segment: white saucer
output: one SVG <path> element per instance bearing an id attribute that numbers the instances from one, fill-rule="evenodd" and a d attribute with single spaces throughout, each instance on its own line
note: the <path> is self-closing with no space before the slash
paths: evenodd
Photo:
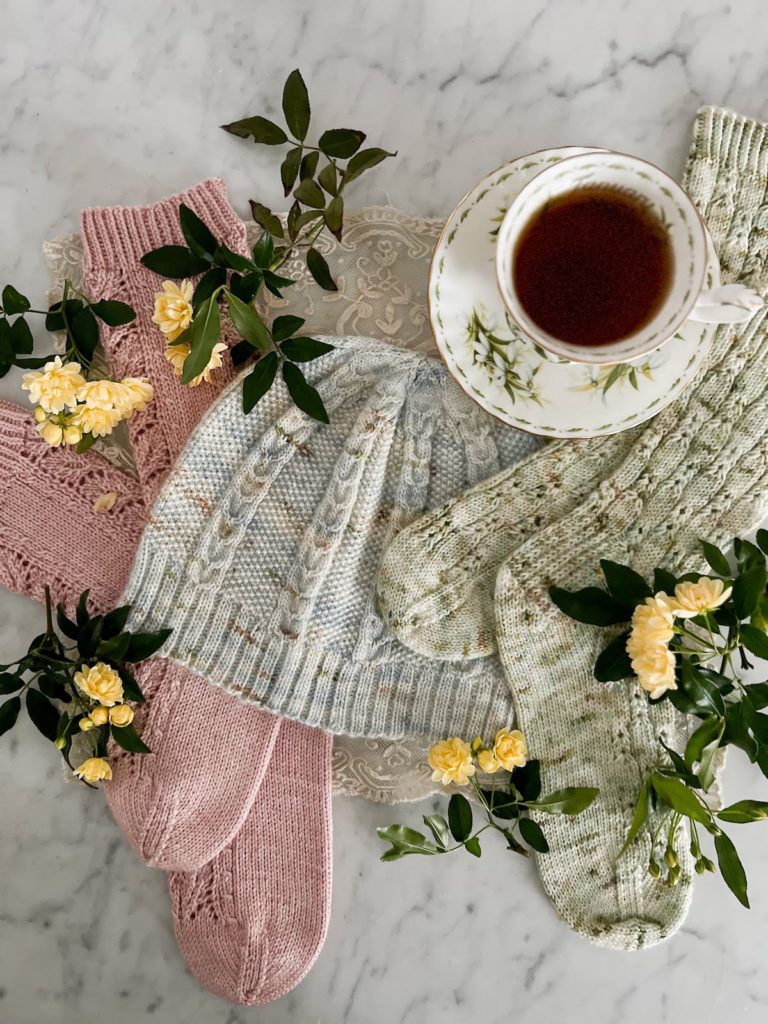
<path id="1" fill-rule="evenodd" d="M 576 146 L 542 151 L 514 160 L 488 175 L 473 188 L 451 214 L 438 241 L 431 266 L 428 296 L 430 319 L 437 346 L 450 372 L 470 397 L 491 414 L 509 424 L 536 435 L 555 438 L 592 437 L 619 432 L 652 417 L 672 401 L 695 376 L 711 344 L 717 326 L 687 321 L 676 335 L 658 350 L 632 362 L 603 367 L 552 361 L 509 320 L 496 285 L 494 262 L 495 236 L 503 216 L 518 191 L 540 170 L 564 157 L 592 151 Z M 709 259 L 705 288 L 715 287 L 720 284 L 719 264 L 713 247 L 708 238 Z"/>

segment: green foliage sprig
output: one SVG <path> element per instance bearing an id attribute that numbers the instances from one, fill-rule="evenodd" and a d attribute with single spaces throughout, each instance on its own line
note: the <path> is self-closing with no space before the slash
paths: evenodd
<path id="1" fill-rule="evenodd" d="M 524 765 L 515 768 L 504 782 L 494 781 L 492 788 L 483 788 L 475 776 L 466 780 L 474 790 L 484 815 L 485 823 L 473 831 L 473 807 L 463 794 L 455 793 L 448 799 L 447 818 L 440 814 L 424 815 L 423 820 L 432 837 L 412 828 L 398 824 L 377 828 L 378 837 L 392 845 L 381 857 L 381 861 L 393 861 L 408 855 L 440 855 L 462 849 L 476 857 L 481 857 L 480 835 L 489 829 L 501 833 L 509 850 L 526 857 L 530 849 L 543 854 L 549 852 L 549 846 L 542 827 L 528 815 L 531 810 L 553 815 L 559 814 L 576 815 L 589 807 L 598 794 L 598 790 L 590 787 L 567 787 L 542 796 L 539 760 L 528 760 Z M 475 758 L 480 748 L 477 740 L 472 749 Z"/>
<path id="2" fill-rule="evenodd" d="M 149 633 L 135 633 L 125 629 L 131 606 L 122 606 L 102 615 L 91 615 L 88 609 L 89 590 L 81 593 L 74 621 L 67 616 L 61 603 L 56 608 L 56 629 L 54 625 L 50 591 L 45 587 L 47 630 L 32 640 L 26 653 L 16 661 L 0 666 L 0 695 L 8 698 L 0 707 L 0 736 L 16 725 L 23 703 L 35 727 L 58 748 L 71 769 L 70 755 L 74 738 L 81 734 L 95 758 L 106 760 L 109 736 L 125 750 L 135 753 L 150 753 L 132 723 L 119 727 L 110 721 L 110 710 L 124 702 L 143 703 L 144 697 L 131 668 L 156 653 L 170 635 L 170 629 Z M 75 679 L 76 674 L 96 665 L 113 680 L 113 702 L 106 706 L 79 688 Z"/>
<path id="3" fill-rule="evenodd" d="M 135 320 L 135 312 L 128 304 L 115 300 L 101 300 L 93 303 L 67 280 L 65 284 L 62 299 L 43 310 L 32 308 L 30 300 L 9 283 L 4 286 L 0 299 L 0 377 L 5 376 L 13 366 L 28 370 L 41 368 L 55 356 L 33 357 L 33 335 L 26 318 L 29 314 L 45 316 L 45 330 L 54 333 L 63 333 L 66 338 L 66 350 L 61 359 L 79 362 L 84 375 L 90 368 L 99 339 L 98 319 L 112 328 Z"/>
<path id="4" fill-rule="evenodd" d="M 704 798 L 715 782 L 716 752 L 729 746 L 739 747 L 766 778 L 768 772 L 768 682 L 746 683 L 739 674 L 754 667 L 751 659 L 768 660 L 768 530 L 757 531 L 757 545 L 735 537 L 733 544 L 735 566 L 719 547 L 702 540 L 703 555 L 712 571 L 707 577 L 695 572 L 678 576 L 661 567 L 655 570 L 652 585 L 630 567 L 606 560 L 600 561 L 606 587 L 589 587 L 573 592 L 556 587 L 549 590 L 553 602 L 567 615 L 579 622 L 604 627 L 627 626 L 607 644 L 597 659 L 593 675 L 603 683 L 636 676 L 647 691 L 653 684 L 638 661 L 634 667 L 626 646 L 633 636 L 642 645 L 641 625 L 634 611 L 643 605 L 670 612 L 669 638 L 663 642 L 674 660 L 663 692 L 656 691 L 653 700 L 669 700 L 679 712 L 692 717 L 694 726 L 683 750 L 675 751 L 661 741 L 660 762 L 645 778 L 638 796 L 625 849 L 646 829 L 655 813 L 648 870 L 652 876 L 676 884 L 681 876 L 678 845 L 683 839 L 680 823 L 687 819 L 690 829 L 689 845 L 697 873 L 715 872 L 715 862 L 702 850 L 700 831 L 711 836 L 719 869 L 725 883 L 744 906 L 749 907 L 746 874 L 731 838 L 722 830 L 721 823 L 743 824 L 768 818 L 768 801 L 745 798 L 715 812 Z M 707 608 L 707 592 L 717 595 Z"/>
<path id="5" fill-rule="evenodd" d="M 192 323 L 171 345 L 189 345 L 190 352 L 183 364 L 182 382 L 189 384 L 205 369 L 221 336 L 220 304 L 226 303 L 228 314 L 242 340 L 231 351 L 236 365 L 256 356 L 259 360 L 243 382 L 243 409 L 247 415 L 271 387 L 279 371 L 294 402 L 306 414 L 326 424 L 329 418 L 319 393 L 307 380 L 298 364 L 313 360 L 332 350 L 332 345 L 298 333 L 305 321 L 295 316 L 277 316 L 270 327 L 253 305 L 262 287 L 277 297 L 296 281 L 279 272 L 295 252 L 303 251 L 310 274 L 324 290 L 338 290 L 327 262 L 314 244 L 324 228 L 342 238 L 345 190 L 352 181 L 393 154 L 378 148 L 361 149 L 366 133 L 351 129 L 333 129 L 322 133 L 316 147 L 305 142 L 310 122 L 310 105 L 306 86 L 298 69 L 290 74 L 283 89 L 283 110 L 293 142 L 283 128 L 262 116 L 249 117 L 222 127 L 232 134 L 271 146 L 290 144 L 290 148 L 281 166 L 281 179 L 286 196 L 293 192 L 294 199 L 284 228 L 279 217 L 261 203 L 251 200 L 252 218 L 264 229 L 248 258 L 233 252 L 218 240 L 207 225 L 183 203 L 178 210 L 186 246 L 165 245 L 142 256 L 142 264 L 165 278 L 181 279 L 202 275 L 194 289 Z"/>

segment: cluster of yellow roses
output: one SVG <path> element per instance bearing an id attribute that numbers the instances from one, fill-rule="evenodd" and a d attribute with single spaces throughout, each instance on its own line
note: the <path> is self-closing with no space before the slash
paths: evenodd
<path id="1" fill-rule="evenodd" d="M 29 393 L 30 402 L 35 405 L 34 414 L 39 434 L 50 446 L 77 445 L 86 434 L 98 437 L 108 435 L 120 421 L 129 418 L 135 412 L 144 410 L 153 397 L 153 390 L 149 381 L 142 377 L 127 377 L 120 381 L 104 380 L 87 381 L 78 362 L 64 362 L 60 356 L 46 363 L 42 371 L 37 370 L 24 374 L 21 387 Z"/>
<path id="2" fill-rule="evenodd" d="M 94 703 L 88 715 L 80 720 L 79 727 L 84 733 L 109 722 L 120 729 L 132 724 L 134 716 L 134 710 L 123 702 L 123 684 L 118 672 L 110 666 L 100 661 L 91 666 L 82 665 L 81 670 L 74 675 L 74 681 L 81 693 Z M 107 759 L 102 757 L 90 757 L 81 763 L 74 773 L 86 782 L 93 784 L 102 780 L 109 781 L 112 777 L 112 771 Z"/>
<path id="3" fill-rule="evenodd" d="M 428 763 L 432 770 L 432 781 L 440 781 L 444 786 L 453 783 L 463 786 L 474 776 L 478 767 L 483 772 L 492 774 L 502 769 L 509 771 L 525 765 L 527 758 L 527 747 L 523 734 L 518 730 L 501 729 L 497 732 L 492 746 L 486 748 L 481 737 L 477 737 L 471 745 L 458 737 L 449 738 L 434 745 L 428 754 Z"/>
<path id="4" fill-rule="evenodd" d="M 171 364 L 177 376 L 182 376 L 184 364 L 191 351 L 190 345 L 186 342 L 177 340 L 190 327 L 193 317 L 192 299 L 194 290 L 191 282 L 185 278 L 179 285 L 172 281 L 163 281 L 163 291 L 156 294 L 154 313 L 151 321 L 158 325 L 166 341 L 165 357 Z M 209 362 L 201 373 L 190 381 L 189 387 L 198 387 L 203 381 L 208 382 L 212 372 L 222 366 L 221 354 L 228 348 L 223 342 L 217 342 L 214 346 Z"/>
<path id="5" fill-rule="evenodd" d="M 627 642 L 627 650 L 634 670 L 643 689 L 649 693 L 651 699 L 657 699 L 669 690 L 677 689 L 675 678 L 675 658 L 668 645 L 675 632 L 675 619 L 688 619 L 716 609 L 728 599 L 733 587 L 726 588 L 722 580 L 702 577 L 698 581 L 678 583 L 673 597 L 660 592 L 636 607 L 632 619 L 632 630 Z"/>

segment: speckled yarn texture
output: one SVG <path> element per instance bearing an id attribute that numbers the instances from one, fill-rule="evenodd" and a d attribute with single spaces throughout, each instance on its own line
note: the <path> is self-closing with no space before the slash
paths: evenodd
<path id="1" fill-rule="evenodd" d="M 499 664 L 451 665 L 414 654 L 388 631 L 375 606 L 375 579 L 383 550 L 401 528 L 423 513 L 537 448 L 539 442 L 488 417 L 466 397 L 438 360 L 366 338 L 337 338 L 334 351 L 305 366 L 308 379 L 321 392 L 331 423 L 323 426 L 297 409 L 280 380 L 247 417 L 242 412 L 241 381 L 234 381 L 196 429 L 154 505 L 123 600 L 134 605 L 131 627 L 145 630 L 160 622 L 174 629 L 163 653 L 228 691 L 305 724 L 348 735 L 393 738 L 409 734 L 436 735 L 486 733 L 510 722 L 513 709 Z"/>
<path id="2" fill-rule="evenodd" d="M 625 562 L 647 575 L 657 563 L 678 571 L 697 567 L 699 536 L 721 543 L 753 526 L 768 513 L 768 342 L 765 307 L 746 324 L 720 329 L 699 379 L 649 424 L 612 438 L 551 444 L 521 464 L 453 500 L 400 534 L 385 556 L 378 584 L 381 608 L 396 636 L 419 653 L 441 659 L 484 658 L 498 649 L 530 749 L 540 760 L 546 789 L 575 784 L 599 786 L 601 795 L 588 811 L 575 818 L 540 816 L 553 852 L 537 858 L 543 884 L 561 917 L 590 940 L 620 950 L 651 946 L 673 934 L 686 916 L 692 888 L 690 856 L 682 858 L 683 879 L 676 889 L 653 881 L 647 873 L 650 842 L 640 840 L 619 857 L 642 778 L 662 758 L 658 738 L 674 742 L 682 723 L 668 702 L 652 705 L 633 680 L 609 685 L 596 683 L 591 670 L 608 634 L 567 619 L 547 597 L 550 584 L 576 588 L 598 582 L 601 556 Z M 697 115 L 684 184 L 705 219 L 719 255 L 724 281 L 742 281 L 766 296 L 768 280 L 768 127 L 732 113 L 707 107 Z"/>

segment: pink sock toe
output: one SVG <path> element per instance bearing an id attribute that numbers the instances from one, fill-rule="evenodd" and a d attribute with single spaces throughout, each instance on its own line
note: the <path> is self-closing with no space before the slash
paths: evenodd
<path id="1" fill-rule="evenodd" d="M 331 736 L 286 720 L 280 729 L 272 759 L 257 799 L 243 826 L 231 844 L 199 872 L 190 874 L 174 873 L 169 876 L 177 940 L 191 973 L 210 991 L 237 1004 L 263 1004 L 278 998 L 296 986 L 311 968 L 321 950 L 328 924 L 331 893 L 331 848 L 330 779 Z"/>
<path id="2" fill-rule="evenodd" d="M 200 677 L 164 659 L 155 658 L 137 668 L 137 677 L 148 701 L 137 709 L 136 725 L 154 754 L 132 755 L 112 746 L 113 780 L 104 788 L 112 814 L 146 864 L 171 871 L 197 871 L 229 844 L 245 820 L 264 776 L 281 720 L 214 689 Z"/>

